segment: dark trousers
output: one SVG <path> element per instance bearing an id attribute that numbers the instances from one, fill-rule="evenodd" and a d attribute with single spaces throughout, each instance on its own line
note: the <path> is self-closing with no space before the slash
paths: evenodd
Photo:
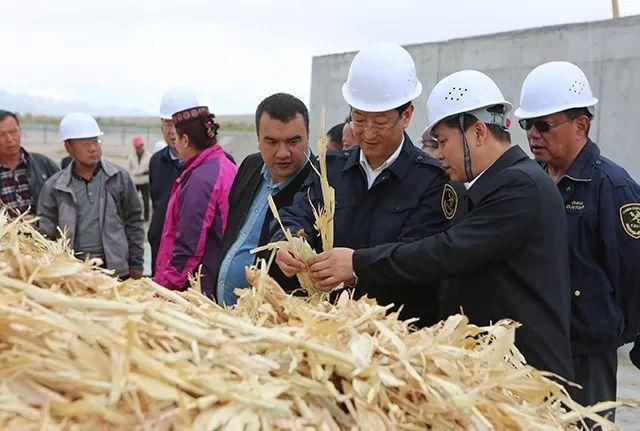
<path id="1" fill-rule="evenodd" d="M 617 350 L 613 350 L 591 355 L 573 355 L 573 361 L 575 376 L 575 381 L 583 387 L 583 389 L 576 388 L 572 389 L 572 396 L 575 401 L 585 406 L 591 405 L 603 401 L 615 401 L 617 394 L 617 373 L 618 363 Z M 615 421 L 615 409 L 612 409 L 599 413 L 612 421 Z"/>
<path id="2" fill-rule="evenodd" d="M 640 369 L 640 334 L 636 339 L 634 345 L 634 346 L 630 352 L 630 358 L 633 364 L 639 369 Z"/>
<path id="3" fill-rule="evenodd" d="M 155 276 L 156 260 L 159 249 L 159 243 L 150 240 L 149 243 L 150 243 L 151 253 L 151 259 L 152 263 L 151 270 L 151 277 Z"/>
<path id="4" fill-rule="evenodd" d="M 150 190 L 148 182 L 147 184 L 142 184 L 136 185 L 136 189 L 141 193 L 142 197 L 143 204 L 144 218 L 145 221 L 149 221 L 149 210 Z"/>

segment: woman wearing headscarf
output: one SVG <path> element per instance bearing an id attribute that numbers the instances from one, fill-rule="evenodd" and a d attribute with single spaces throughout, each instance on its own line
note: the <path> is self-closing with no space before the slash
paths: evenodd
<path id="1" fill-rule="evenodd" d="M 214 121 L 215 117 L 205 105 L 188 109 L 175 113 L 172 117 L 176 131 L 176 149 L 184 164 L 184 170 L 173 184 L 157 258 L 154 280 L 168 289 L 182 290 L 187 287 L 189 275 L 195 273 L 202 263 L 201 289 L 206 295 L 211 296 L 215 282 L 209 275 L 216 266 L 219 256 L 221 239 L 227 223 L 228 209 L 228 196 L 238 168 L 229 161 L 221 147 L 217 142 L 217 131 L 219 127 Z"/>

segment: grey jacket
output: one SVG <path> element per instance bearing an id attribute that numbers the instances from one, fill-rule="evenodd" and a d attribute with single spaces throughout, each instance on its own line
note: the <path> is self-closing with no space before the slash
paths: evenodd
<path id="1" fill-rule="evenodd" d="M 129 174 L 125 169 L 102 159 L 102 167 L 107 177 L 104 188 L 106 194 L 100 200 L 101 210 L 102 240 L 106 267 L 115 271 L 118 276 L 127 277 L 130 269 L 143 269 L 143 246 L 144 236 L 141 206 L 134 184 Z M 72 163 L 64 169 L 52 176 L 43 186 L 38 203 L 37 214 L 40 218 L 39 229 L 43 234 L 53 239 L 59 237 L 58 226 L 62 229 L 68 228 L 70 244 L 74 245 L 76 229 L 76 209 L 77 201 L 71 188 Z"/>
<path id="2" fill-rule="evenodd" d="M 39 195 L 44 183 L 52 176 L 60 170 L 56 163 L 48 157 L 38 153 L 25 151 L 28 158 L 28 181 L 32 198 L 32 207 L 31 212 L 35 213 Z"/>

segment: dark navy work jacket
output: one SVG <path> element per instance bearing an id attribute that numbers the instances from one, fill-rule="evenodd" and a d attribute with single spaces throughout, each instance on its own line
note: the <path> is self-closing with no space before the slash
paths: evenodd
<path id="1" fill-rule="evenodd" d="M 356 251 L 353 256 L 355 273 L 365 283 L 370 280 L 392 284 L 405 282 L 424 283 L 416 289 L 422 291 L 431 289 L 427 282 L 457 275 L 462 308 L 473 324 L 486 325 L 508 317 L 523 324 L 516 332 L 516 346 L 521 350 L 528 362 L 537 368 L 554 372 L 568 379 L 574 378 L 570 344 L 570 291 L 567 243 L 567 229 L 561 197 L 552 179 L 517 146 L 513 146 L 489 167 L 467 191 L 466 214 L 460 222 L 445 232 L 426 237 L 409 244 L 388 244 Z"/>
<path id="2" fill-rule="evenodd" d="M 328 181 L 335 190 L 336 204 L 334 224 L 334 247 L 364 248 L 391 242 L 410 242 L 445 230 L 454 216 L 457 202 L 438 162 L 414 146 L 406 133 L 403 146 L 398 158 L 387 168 L 382 171 L 369 190 L 364 170 L 359 162 L 361 150 L 357 147 L 346 151 L 327 154 Z M 438 294 L 437 287 L 431 290 L 417 289 L 411 284 L 381 285 L 371 281 L 367 283 L 359 283 L 355 290 L 357 295 L 366 294 L 377 299 L 379 303 L 404 307 L 402 318 L 420 317 L 419 326 L 434 324 L 438 316 Z M 281 222 L 295 234 L 302 228 L 313 247 L 320 251 L 321 243 L 314 225 L 314 218 L 309 200 L 316 206 L 321 202 L 322 196 L 318 174 L 311 174 L 305 187 L 296 196 L 291 206 L 280 210 Z M 271 222 L 272 241 L 281 240 L 282 234 L 278 222 Z"/>
<path id="3" fill-rule="evenodd" d="M 567 218 L 572 297 L 572 315 L 571 330 L 573 354 L 590 354 L 600 352 L 604 349 L 615 349 L 623 342 L 632 342 L 640 326 L 640 246 L 640 187 L 623 168 L 601 155 L 598 146 L 589 139 L 566 174 L 557 184 L 563 198 Z"/>

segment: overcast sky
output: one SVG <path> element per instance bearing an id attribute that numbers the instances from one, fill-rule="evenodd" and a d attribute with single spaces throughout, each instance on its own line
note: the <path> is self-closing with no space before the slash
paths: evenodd
<path id="1" fill-rule="evenodd" d="M 368 1 L 306 0 L 261 1 L 167 0 L 0 0 L 0 39 L 4 42 L 0 51 L 0 90 L 46 96 L 67 101 L 84 101 L 93 106 L 118 106 L 156 113 L 161 95 L 166 88 L 178 84 L 191 87 L 205 104 L 221 115 L 251 113 L 262 98 L 276 91 L 290 92 L 308 102 L 310 86 L 312 56 L 356 50 L 374 41 L 384 40 L 402 44 L 437 41 L 460 37 L 557 24 L 608 19 L 611 15 L 611 0 L 447 0 L 443 1 L 419 0 Z M 620 0 L 621 16 L 640 14 L 640 0 Z"/>

